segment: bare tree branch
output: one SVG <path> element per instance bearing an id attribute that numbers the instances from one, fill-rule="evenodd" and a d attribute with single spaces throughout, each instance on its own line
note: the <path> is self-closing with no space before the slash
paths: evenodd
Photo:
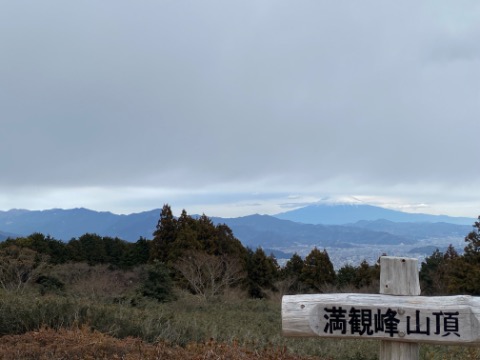
<path id="1" fill-rule="evenodd" d="M 226 288 L 236 283 L 245 277 L 242 265 L 238 259 L 226 256 L 216 256 L 201 252 L 188 252 L 176 262 L 174 266 L 183 276 L 187 281 L 193 292 L 205 298 L 219 295 Z"/>

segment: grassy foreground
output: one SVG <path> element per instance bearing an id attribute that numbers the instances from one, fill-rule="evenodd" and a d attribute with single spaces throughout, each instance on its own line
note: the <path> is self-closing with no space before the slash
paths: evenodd
<path id="1" fill-rule="evenodd" d="M 258 354 L 258 358 L 273 358 L 295 359 L 308 356 L 316 356 L 321 359 L 357 359 L 356 352 L 367 354 L 377 347 L 374 343 L 364 342 L 349 342 L 348 346 L 343 346 L 337 342 L 308 339 L 287 339 L 281 336 L 281 324 L 280 303 L 264 300 L 229 300 L 206 302 L 191 296 L 185 296 L 174 302 L 162 304 L 151 301 L 144 301 L 133 306 L 128 302 L 104 303 L 83 298 L 56 296 L 38 296 L 26 293 L 19 295 L 4 292 L 0 297 L 0 342 L 10 341 L 8 347 L 0 346 L 12 350 L 12 342 L 22 349 L 22 343 L 46 343 L 56 337 L 72 337 L 73 333 L 84 334 L 78 337 L 80 346 L 84 338 L 91 337 L 90 344 L 104 343 L 107 338 L 112 345 L 133 349 L 131 343 L 140 344 L 144 352 L 153 358 L 159 349 L 169 348 L 179 354 L 185 351 L 193 353 L 226 351 L 237 352 L 244 355 L 230 355 L 223 358 L 242 359 L 255 358 L 253 354 Z M 112 341 L 114 339 L 129 339 L 126 344 Z M 56 343 L 72 343 L 56 339 Z M 375 359 L 370 356 L 359 359 Z M 6 358 L 5 352 L 0 358 Z M 95 354 L 102 354 L 96 350 Z"/>
<path id="2" fill-rule="evenodd" d="M 370 340 L 331 340 L 316 338 L 284 338 L 281 333 L 281 298 L 278 293 L 272 293 L 269 300 L 252 300 L 239 290 L 230 290 L 219 298 L 206 300 L 176 289 L 176 301 L 163 303 L 141 296 L 138 290 L 143 278 L 139 269 L 128 271 L 113 270 L 104 265 L 91 267 L 86 264 L 66 264 L 53 267 L 48 275 L 60 280 L 66 286 L 45 288 L 33 283 L 17 291 L 0 290 L 0 359 L 225 359 L 287 359 L 354 360 L 373 360 L 378 358 L 378 342 Z M 444 347 L 422 346 L 420 359 L 480 359 L 480 351 L 474 348 Z"/>
<path id="3" fill-rule="evenodd" d="M 363 340 L 288 339 L 281 336 L 281 323 L 280 302 L 272 300 L 254 300 L 235 297 L 207 302 L 185 294 L 174 302 L 162 304 L 142 299 L 132 305 L 131 299 L 108 301 L 91 298 L 59 295 L 40 296 L 34 292 L 25 292 L 21 294 L 2 292 L 0 296 L 0 359 L 207 359 L 323 359 L 369 360 L 377 359 L 378 342 Z M 422 346 L 420 359 L 480 359 L 480 350 L 473 348 Z"/>

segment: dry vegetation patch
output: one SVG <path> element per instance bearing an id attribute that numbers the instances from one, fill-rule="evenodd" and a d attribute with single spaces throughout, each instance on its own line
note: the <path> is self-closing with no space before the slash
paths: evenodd
<path id="1" fill-rule="evenodd" d="M 241 346 L 236 343 L 228 344 L 211 341 L 200 343 L 192 343 L 184 347 L 173 345 L 166 342 L 148 343 L 136 338 L 117 339 L 108 335 L 92 330 L 87 327 L 55 330 L 48 328 L 43 328 L 38 331 L 33 331 L 20 335 L 8 335 L 0 338 L 0 359 L 36 359 L 40 360 L 75 359 L 123 359 L 127 360 L 148 359 L 216 360 L 229 359 L 233 360 L 242 359 L 271 359 L 288 360 L 321 359 L 317 357 L 302 357 L 288 354 L 284 348 L 269 347 L 261 350 L 254 350 Z"/>

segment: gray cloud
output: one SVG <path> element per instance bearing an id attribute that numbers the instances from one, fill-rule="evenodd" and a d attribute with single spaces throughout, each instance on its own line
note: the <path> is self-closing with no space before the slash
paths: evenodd
<path id="1" fill-rule="evenodd" d="M 324 2 L 252 1 L 233 2 L 211 1 L 168 1 L 133 3 L 125 1 L 86 1 L 72 5 L 58 1 L 4 4 L 0 18 L 3 28 L 0 34 L 0 110 L 1 192 L 15 188 L 142 187 L 183 190 L 188 194 L 200 188 L 244 193 L 256 189 L 265 192 L 295 192 L 296 188 L 307 191 L 388 192 L 407 187 L 421 194 L 430 183 L 441 189 L 479 185 L 480 177 L 476 164 L 480 111 L 480 62 L 478 42 L 480 9 L 476 2 L 429 4 L 408 1 L 395 4 L 373 1 L 341 3 Z"/>

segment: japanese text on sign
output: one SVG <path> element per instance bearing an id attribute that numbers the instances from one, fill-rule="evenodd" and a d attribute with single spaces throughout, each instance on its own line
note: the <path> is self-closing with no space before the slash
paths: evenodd
<path id="1" fill-rule="evenodd" d="M 415 310 L 415 316 L 400 317 L 399 312 L 390 308 L 386 310 L 378 309 L 355 308 L 357 307 L 344 308 L 341 306 L 324 307 L 324 325 L 323 332 L 326 334 L 336 334 L 365 335 L 367 336 L 381 333 L 389 335 L 391 337 L 399 333 L 399 326 L 402 321 L 406 321 L 406 335 L 416 334 L 420 334 L 428 336 L 435 335 L 444 337 L 453 336 L 460 337 L 458 311 L 437 311 L 429 312 L 424 314 L 419 310 Z"/>

